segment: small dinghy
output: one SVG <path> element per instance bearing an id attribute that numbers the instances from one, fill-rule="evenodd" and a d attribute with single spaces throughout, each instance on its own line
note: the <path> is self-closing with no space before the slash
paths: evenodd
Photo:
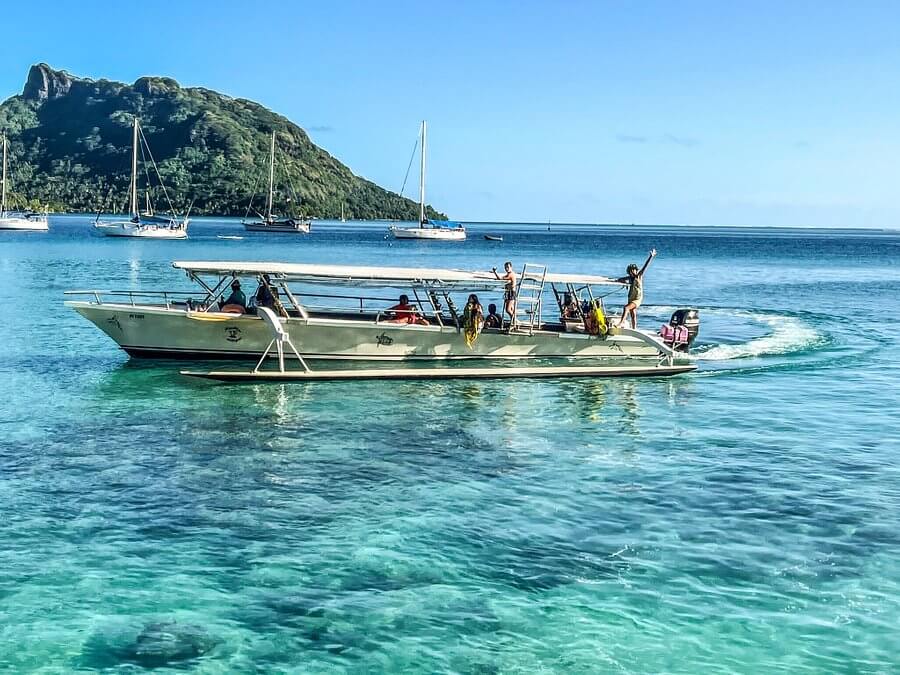
<path id="1" fill-rule="evenodd" d="M 228 240 L 243 240 L 244 238 L 243 236 L 233 235 L 217 235 L 218 240 L 219 239 Z"/>
<path id="2" fill-rule="evenodd" d="M 490 241 L 496 241 L 500 242 L 504 241 L 502 236 L 490 235 L 484 235 L 484 239 Z"/>

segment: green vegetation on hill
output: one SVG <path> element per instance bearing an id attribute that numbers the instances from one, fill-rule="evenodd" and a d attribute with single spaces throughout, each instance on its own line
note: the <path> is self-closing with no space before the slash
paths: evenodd
<path id="1" fill-rule="evenodd" d="M 277 132 L 280 184 L 292 186 L 301 200 L 301 214 L 316 217 L 338 217 L 343 203 L 347 218 L 417 220 L 419 205 L 353 174 L 348 168 L 311 142 L 304 129 L 253 101 L 232 98 L 203 88 L 183 88 L 170 78 L 142 77 L 131 86 L 111 81 L 80 79 L 41 63 L 31 67 L 23 93 L 0 103 L 0 130 L 9 136 L 11 188 L 20 205 L 48 205 L 54 210 L 87 211 L 122 209 L 126 203 L 130 172 L 132 121 L 136 114 L 176 209 L 183 212 L 190 203 L 194 214 L 244 215 L 255 187 L 258 195 L 264 189 L 271 131 Z M 446 218 L 429 207 L 428 217 Z M 257 197 L 254 203 L 259 208 L 265 199 Z M 153 200 L 163 206 L 159 194 Z"/>

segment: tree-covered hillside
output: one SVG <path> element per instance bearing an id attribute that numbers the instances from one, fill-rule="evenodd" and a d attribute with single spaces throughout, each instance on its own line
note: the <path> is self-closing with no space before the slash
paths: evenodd
<path id="1" fill-rule="evenodd" d="M 23 93 L 0 103 L 0 131 L 9 137 L 11 190 L 15 202 L 72 211 L 121 210 L 126 203 L 129 182 L 133 117 L 137 116 L 173 202 L 183 212 L 190 203 L 194 214 L 244 215 L 253 190 L 264 191 L 271 131 L 277 132 L 279 177 L 286 199 L 291 184 L 301 200 L 300 213 L 315 217 L 337 217 L 343 204 L 348 218 L 418 219 L 418 204 L 354 175 L 346 166 L 312 143 L 303 129 L 253 101 L 233 98 L 202 88 L 183 88 L 170 78 L 142 77 L 132 85 L 108 81 L 77 78 L 41 63 L 31 67 Z M 429 217 L 445 217 L 429 208 Z M 164 203 L 157 193 L 155 201 Z"/>

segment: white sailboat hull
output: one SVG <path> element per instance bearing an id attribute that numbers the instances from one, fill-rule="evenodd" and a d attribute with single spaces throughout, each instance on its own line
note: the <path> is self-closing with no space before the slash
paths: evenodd
<path id="1" fill-rule="evenodd" d="M 33 216 L 29 218 L 21 216 L 4 215 L 0 215 L 0 230 L 40 231 L 45 231 L 49 230 L 49 226 L 47 217 L 42 215 L 38 216 Z"/>
<path id="2" fill-rule="evenodd" d="M 462 241 L 466 239 L 466 232 L 464 228 L 411 227 L 406 228 L 393 226 L 389 228 L 395 239 L 418 239 L 437 240 Z"/>
<path id="3" fill-rule="evenodd" d="M 156 239 L 187 239 L 187 228 L 186 224 L 179 227 L 167 227 L 163 225 L 149 224 L 144 223 L 138 224 L 126 220 L 125 222 L 95 223 L 94 228 L 105 236 L 114 237 L 145 238 Z"/>
<path id="4" fill-rule="evenodd" d="M 305 357 L 317 359 L 375 361 L 434 361 L 472 359 L 524 359 L 547 358 L 590 359 L 657 359 L 660 351 L 651 342 L 631 335 L 618 335 L 601 338 L 580 333 L 563 333 L 551 331 L 517 332 L 483 331 L 471 348 L 466 346 L 463 334 L 453 326 L 427 326 L 313 317 L 309 319 L 291 318 L 283 322 L 299 352 Z M 132 356 L 201 359 L 232 358 L 259 358 L 273 338 L 263 319 L 250 315 L 237 315 L 214 312 L 201 313 L 179 308 L 71 301 L 66 303 L 99 328 Z"/>

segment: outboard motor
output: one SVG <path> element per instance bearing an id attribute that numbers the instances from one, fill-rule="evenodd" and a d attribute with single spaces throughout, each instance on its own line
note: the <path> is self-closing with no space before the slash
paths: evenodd
<path id="1" fill-rule="evenodd" d="M 700 320 L 698 309 L 677 309 L 672 315 L 669 322 L 661 328 L 660 334 L 666 344 L 672 346 L 675 350 L 687 352 L 699 333 Z"/>

